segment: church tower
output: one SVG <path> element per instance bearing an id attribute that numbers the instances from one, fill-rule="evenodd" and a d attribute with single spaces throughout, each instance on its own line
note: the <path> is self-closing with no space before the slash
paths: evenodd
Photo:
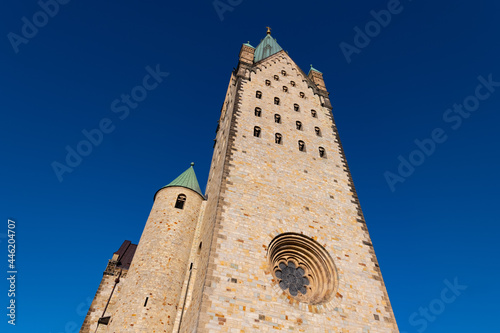
<path id="1" fill-rule="evenodd" d="M 157 192 L 152 210 L 130 266 L 118 292 L 108 298 L 109 307 L 97 316 L 91 315 L 92 305 L 81 332 L 249 332 L 272 331 L 307 332 L 399 332 L 332 114 L 332 107 L 322 73 L 311 66 L 308 74 L 302 71 L 271 35 L 269 28 L 267 34 L 256 48 L 247 43 L 242 45 L 237 68 L 232 72 L 218 123 L 213 155 L 205 195 L 200 190 L 192 167 L 171 183 Z M 96 295 L 95 301 L 105 299 L 102 295 Z"/>

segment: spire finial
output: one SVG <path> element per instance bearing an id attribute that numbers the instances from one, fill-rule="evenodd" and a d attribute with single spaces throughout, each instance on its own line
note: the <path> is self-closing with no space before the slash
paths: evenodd
<path id="1" fill-rule="evenodd" d="M 266 27 L 267 29 L 267 34 L 270 35 L 271 33 L 271 28 L 270 27 Z"/>
<path id="2" fill-rule="evenodd" d="M 195 164 L 196 163 L 192 162 L 190 163 L 191 167 L 195 165 Z"/>

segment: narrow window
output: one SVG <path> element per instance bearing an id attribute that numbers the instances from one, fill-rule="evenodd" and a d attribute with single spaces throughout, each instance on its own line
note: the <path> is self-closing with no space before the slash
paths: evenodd
<path id="1" fill-rule="evenodd" d="M 260 109 L 262 108 L 256 107 L 255 110 L 255 116 L 260 117 L 261 117 L 262 110 Z"/>
<path id="2" fill-rule="evenodd" d="M 275 123 L 281 123 L 281 116 L 279 114 L 276 114 L 274 115 Z"/>
<path id="3" fill-rule="evenodd" d="M 296 83 L 294 81 L 290 81 L 291 86 L 295 87 Z"/>
<path id="4" fill-rule="evenodd" d="M 276 133 L 275 136 L 275 143 L 277 144 L 281 144 L 282 142 L 282 135 L 280 133 Z"/>
<path id="5" fill-rule="evenodd" d="M 261 99 L 262 95 L 262 92 L 261 91 L 257 91 L 256 94 L 256 98 L 257 98 Z"/>
<path id="6" fill-rule="evenodd" d="M 148 300 L 149 297 L 146 297 L 144 304 L 144 307 L 146 307 Z"/>
<path id="7" fill-rule="evenodd" d="M 300 109 L 299 105 L 298 104 L 294 104 L 294 111 L 299 111 Z"/>
<path id="8" fill-rule="evenodd" d="M 254 129 L 254 136 L 256 137 L 260 137 L 261 132 L 261 128 L 257 126 L 255 126 Z"/>
<path id="9" fill-rule="evenodd" d="M 324 148 L 323 147 L 319 147 L 319 156 L 323 158 L 326 157 L 326 153 Z"/>
<path id="10" fill-rule="evenodd" d="M 265 82 L 266 86 L 270 86 L 271 85 L 271 81 L 270 80 L 266 80 Z"/>
<path id="11" fill-rule="evenodd" d="M 302 130 L 302 123 L 300 121 L 296 121 L 296 129 L 298 130 Z"/>
<path id="12" fill-rule="evenodd" d="M 305 96 L 306 95 L 302 92 L 299 93 L 299 94 L 301 98 L 304 98 Z"/>
<path id="13" fill-rule="evenodd" d="M 305 144 L 301 139 L 299 142 L 298 140 L 299 151 L 300 151 L 304 152 L 305 150 Z"/>
<path id="14" fill-rule="evenodd" d="M 182 194 L 179 194 L 176 201 L 175 206 L 175 208 L 182 209 L 183 209 L 184 205 L 186 201 L 186 195 Z"/>
<path id="15" fill-rule="evenodd" d="M 281 73 L 283 76 L 286 76 L 287 74 L 285 70 L 282 70 Z"/>
<path id="16" fill-rule="evenodd" d="M 284 92 L 288 92 L 288 88 L 285 86 L 283 86 L 283 90 Z"/>
<path id="17" fill-rule="evenodd" d="M 274 80 L 279 81 L 279 76 L 278 75 L 274 75 Z"/>
<path id="18" fill-rule="evenodd" d="M 279 105 L 280 103 L 280 99 L 277 97 L 274 98 L 274 103 L 275 105 Z"/>
<path id="19" fill-rule="evenodd" d="M 321 131 L 319 127 L 315 127 L 315 132 L 317 136 L 321 136 Z"/>
<path id="20" fill-rule="evenodd" d="M 311 113 L 312 117 L 316 118 L 317 116 L 317 112 L 315 110 L 311 110 Z"/>

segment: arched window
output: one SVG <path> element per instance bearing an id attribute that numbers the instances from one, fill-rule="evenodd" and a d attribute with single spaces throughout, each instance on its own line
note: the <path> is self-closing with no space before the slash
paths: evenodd
<path id="1" fill-rule="evenodd" d="M 298 141 L 299 152 L 300 151 L 304 152 L 305 150 L 305 145 L 304 141 L 300 140 L 301 141 Z"/>
<path id="2" fill-rule="evenodd" d="M 311 110 L 311 113 L 312 117 L 316 118 L 317 116 L 317 112 L 315 110 Z"/>
<path id="3" fill-rule="evenodd" d="M 255 126 L 254 129 L 254 136 L 256 137 L 260 137 L 261 132 L 261 128 L 257 126 Z"/>
<path id="4" fill-rule="evenodd" d="M 319 127 L 315 127 L 315 132 L 317 136 L 321 136 L 321 131 Z"/>
<path id="5" fill-rule="evenodd" d="M 265 82 L 266 86 L 270 86 L 271 85 L 271 81 L 270 80 L 266 80 Z"/>
<path id="6" fill-rule="evenodd" d="M 280 133 L 276 133 L 275 136 L 275 143 L 277 144 L 281 144 L 282 142 L 282 135 Z"/>
<path id="7" fill-rule="evenodd" d="M 261 112 L 262 112 L 261 108 L 257 107 L 255 109 L 255 116 L 260 117 L 261 117 Z"/>
<path id="8" fill-rule="evenodd" d="M 257 91 L 256 94 L 256 98 L 257 98 L 261 99 L 262 95 L 262 92 L 261 91 Z"/>
<path id="9" fill-rule="evenodd" d="M 302 99 L 303 98 L 305 97 L 305 93 L 304 92 L 300 92 L 299 95 Z"/>
<path id="10" fill-rule="evenodd" d="M 319 156 L 323 158 L 326 157 L 326 152 L 324 148 L 323 147 L 319 147 Z"/>
<path id="11" fill-rule="evenodd" d="M 279 76 L 278 75 L 274 75 L 274 80 L 279 81 Z"/>
<path id="12" fill-rule="evenodd" d="M 274 115 L 275 123 L 281 123 L 281 116 L 279 114 L 276 114 Z"/>
<path id="13" fill-rule="evenodd" d="M 296 83 L 294 81 L 290 81 L 291 86 L 295 87 Z"/>
<path id="14" fill-rule="evenodd" d="M 296 121 L 296 129 L 298 130 L 302 130 L 302 123 L 300 121 Z"/>
<path id="15" fill-rule="evenodd" d="M 284 92 L 288 92 L 288 88 L 285 86 L 283 86 L 283 90 Z"/>
<path id="16" fill-rule="evenodd" d="M 175 208 L 179 209 L 183 209 L 184 205 L 186 201 L 186 195 L 182 194 L 179 194 L 176 201 L 175 206 Z"/>
<path id="17" fill-rule="evenodd" d="M 274 103 L 275 105 L 279 105 L 280 103 L 280 99 L 277 97 L 274 98 Z"/>
<path id="18" fill-rule="evenodd" d="M 287 74 L 285 70 L 282 70 L 281 73 L 283 76 L 286 76 Z"/>
<path id="19" fill-rule="evenodd" d="M 300 109 L 299 105 L 298 104 L 294 104 L 294 111 L 299 111 Z"/>

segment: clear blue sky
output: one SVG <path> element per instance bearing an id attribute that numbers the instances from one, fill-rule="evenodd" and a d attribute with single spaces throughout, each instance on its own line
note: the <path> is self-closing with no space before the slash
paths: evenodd
<path id="1" fill-rule="evenodd" d="M 303 2 L 237 1 L 219 17 L 211 1 L 72 1 L 59 5 L 59 11 L 45 22 L 40 5 L 33 1 L 6 1 L 0 15 L 0 96 L 1 210 L 0 239 L 0 332 L 77 332 L 87 311 L 86 298 L 93 298 L 108 260 L 125 239 L 138 242 L 156 191 L 194 163 L 202 190 L 206 184 L 216 126 L 231 70 L 236 66 L 241 44 L 249 41 L 255 47 L 265 35 L 265 26 L 272 26 L 274 37 L 304 71 L 312 64 L 323 73 L 332 98 L 333 111 L 399 327 L 404 332 L 498 332 L 499 220 L 498 216 L 500 91 L 499 3 L 494 1 L 429 0 L 373 1 L 311 1 Z M 17 326 L 7 325 L 7 241 L 5 237 L 8 216 L 17 222 Z M 65 165 L 67 145 L 74 150 L 85 137 L 82 131 L 98 128 L 101 123 L 109 131 L 92 151 L 59 179 L 53 169 L 54 161 Z M 140 93 L 147 66 L 157 69 L 166 73 L 157 86 L 152 80 L 146 98 L 132 108 L 120 101 L 121 94 Z M 432 132 L 437 130 L 435 149 L 423 160 L 415 141 L 432 139 Z M 379 12 L 389 7 L 392 11 L 390 23 L 383 14 L 385 28 L 373 23 L 372 11 Z M 408 161 L 410 154 L 418 166 L 398 174 L 399 156 Z M 468 287 L 450 294 L 445 281 L 454 282 Z M 355 27 L 372 35 L 369 42 L 356 35 Z M 401 177 L 389 187 L 385 172 Z M 470 111 L 453 111 L 453 105 L 465 103 Z M 34 16 L 40 26 L 36 32 L 28 28 Z M 339 44 L 354 52 L 347 59 Z M 491 82 L 485 87 L 478 77 Z"/>

